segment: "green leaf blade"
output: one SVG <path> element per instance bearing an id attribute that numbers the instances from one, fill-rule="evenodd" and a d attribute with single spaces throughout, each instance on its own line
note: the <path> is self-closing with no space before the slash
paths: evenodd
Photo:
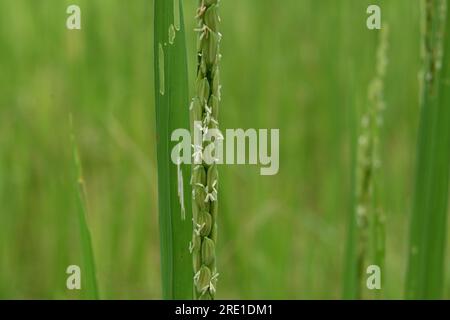
<path id="1" fill-rule="evenodd" d="M 161 251 L 161 269 L 164 299 L 192 299 L 192 267 L 188 248 L 191 234 L 192 224 L 190 211 L 186 209 L 186 217 L 182 217 L 182 209 L 178 192 L 178 167 L 171 159 L 171 152 L 174 145 L 171 141 L 171 133 L 178 128 L 189 129 L 187 55 L 186 51 L 185 36 L 181 4 L 181 0 L 155 0 L 155 35 L 154 39 L 155 65 L 155 98 L 157 138 L 157 146 L 159 205 L 160 241 Z M 190 169 L 188 165 L 182 163 L 181 168 L 183 178 L 184 208 L 190 208 L 190 187 L 189 183 Z"/>
<path id="2" fill-rule="evenodd" d="M 438 299 L 442 297 L 443 284 L 445 279 L 444 268 L 447 214 L 448 206 L 448 190 L 450 167 L 450 105 L 450 39 L 450 7 L 448 1 L 438 0 L 427 0 L 426 4 L 425 57 L 424 88 L 422 97 L 421 114 L 418 143 L 415 192 L 410 230 L 409 260 L 406 283 L 406 297 L 410 299 Z M 438 56 L 439 51 L 444 53 L 442 57 Z M 443 68 L 435 67 L 441 65 Z"/>
<path id="3" fill-rule="evenodd" d="M 70 119 L 72 148 L 75 171 L 76 176 L 74 180 L 76 180 L 77 206 L 77 213 L 79 233 L 81 245 L 83 266 L 82 271 L 82 280 L 83 284 L 82 286 L 83 294 L 87 299 L 94 300 L 100 299 L 96 275 L 96 271 L 94 253 L 90 232 L 87 220 L 88 208 L 86 188 L 83 176 L 82 167 L 74 132 L 73 127 L 72 116 Z"/>

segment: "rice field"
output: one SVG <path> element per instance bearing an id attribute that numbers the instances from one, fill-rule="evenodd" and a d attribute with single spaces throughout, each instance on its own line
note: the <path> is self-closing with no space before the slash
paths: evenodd
<path id="1" fill-rule="evenodd" d="M 282 2 L 249 0 L 220 2 L 220 81 L 221 85 L 220 128 L 280 129 L 279 173 L 272 176 L 260 175 L 259 165 L 220 165 L 218 239 L 215 245 L 215 262 L 219 274 L 216 299 L 359 299 L 450 298 L 448 227 L 449 104 L 450 4 L 443 0 L 286 0 Z M 189 103 L 197 93 L 198 53 L 198 1 L 182 0 L 183 18 L 158 34 L 154 1 L 82 0 L 0 1 L 0 275 L 0 299 L 156 299 L 172 297 L 165 284 L 174 279 L 183 297 L 192 293 L 193 260 L 188 251 L 193 230 L 191 224 L 174 235 L 159 217 L 164 200 L 177 205 L 180 200 L 176 188 L 169 193 L 161 192 L 161 166 L 166 166 L 164 143 L 164 105 L 175 102 L 167 98 L 176 91 L 179 98 L 171 125 L 189 125 Z M 365 288 L 366 264 L 381 264 L 381 291 L 372 291 Z M 180 240 L 174 250 L 187 251 L 186 260 L 172 270 L 165 267 L 174 256 L 163 247 L 171 235 Z M 374 3 L 381 7 L 383 32 L 366 28 L 367 8 Z M 68 266 L 81 265 L 83 290 L 67 290 Z M 81 7 L 81 30 L 66 29 L 67 9 L 72 3 Z M 185 62 L 185 72 L 180 74 L 180 66 L 161 77 L 160 66 L 171 66 Z M 177 166 L 168 167 L 168 188 L 175 186 Z M 190 196 L 185 196 L 186 222 L 192 217 Z M 178 49 L 170 55 L 159 37 Z M 188 190 L 190 168 L 186 168 L 183 179 Z"/>

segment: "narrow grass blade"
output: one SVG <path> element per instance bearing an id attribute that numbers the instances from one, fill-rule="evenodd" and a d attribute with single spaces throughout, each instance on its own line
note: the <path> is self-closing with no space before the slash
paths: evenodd
<path id="1" fill-rule="evenodd" d="M 154 31 L 155 81 L 157 144 L 159 213 L 162 281 L 164 299 L 191 299 L 193 290 L 192 285 L 192 266 L 189 251 L 189 242 L 191 237 L 192 223 L 192 215 L 188 209 L 191 207 L 189 178 L 191 173 L 188 165 L 184 164 L 177 165 L 171 161 L 171 152 L 174 145 L 171 141 L 171 134 L 174 129 L 182 128 L 189 129 L 189 120 L 187 58 L 181 0 L 155 0 L 154 13 L 155 18 Z"/>
<path id="2" fill-rule="evenodd" d="M 415 190 L 410 229 L 409 259 L 406 282 L 406 297 L 410 299 L 438 299 L 442 297 L 444 279 L 444 264 L 446 233 L 450 155 L 450 31 L 450 7 L 447 0 L 426 0 L 424 10 L 425 18 L 423 48 L 424 69 L 422 77 L 421 115 L 420 122 L 417 155 Z"/>
<path id="3" fill-rule="evenodd" d="M 357 254 L 357 245 L 358 237 L 356 220 L 354 207 L 356 207 L 356 170 L 351 170 L 351 189 L 349 203 L 350 203 L 349 208 L 346 245 L 344 266 L 343 287 L 343 298 L 345 299 L 352 300 L 357 298 L 359 294 L 359 290 Z M 356 168 L 356 155 L 358 131 L 357 122 L 354 110 L 356 103 L 352 101 L 349 114 L 350 135 L 351 155 L 351 164 L 352 168 Z M 359 86 L 355 80 L 354 76 L 350 76 L 350 86 L 354 92 L 359 92 Z M 349 69 L 355 71 L 355 65 L 351 62 L 349 62 Z M 350 75 L 354 75 L 356 72 L 350 72 Z"/>
<path id="4" fill-rule="evenodd" d="M 80 240 L 81 240 L 81 245 L 83 264 L 81 271 L 82 286 L 83 296 L 88 299 L 99 299 L 99 294 L 96 276 L 95 262 L 90 233 L 86 217 L 88 212 L 87 198 L 84 179 L 83 178 L 82 167 L 74 132 L 72 116 L 70 116 L 72 150 L 76 176 L 74 180 L 76 180 L 77 198 L 77 211 Z"/>

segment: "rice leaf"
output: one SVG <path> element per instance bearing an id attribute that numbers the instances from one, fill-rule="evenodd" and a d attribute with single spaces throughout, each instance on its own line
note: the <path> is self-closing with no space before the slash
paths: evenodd
<path id="1" fill-rule="evenodd" d="M 154 4 L 155 28 L 154 44 L 155 97 L 157 140 L 159 216 L 161 256 L 161 266 L 163 293 L 163 299 L 191 299 L 193 291 L 192 278 L 192 269 L 189 248 L 192 226 L 192 215 L 189 210 L 184 210 L 191 207 L 189 178 L 191 170 L 187 164 L 176 164 L 171 161 L 171 152 L 174 145 L 170 140 L 172 131 L 178 128 L 189 129 L 189 120 L 187 58 L 182 10 L 182 4 L 180 0 L 155 0 Z"/>
<path id="2" fill-rule="evenodd" d="M 72 114 L 70 117 L 71 135 L 72 150 L 76 176 L 74 180 L 76 180 L 77 198 L 77 212 L 79 232 L 81 243 L 82 257 L 83 265 L 81 269 L 82 271 L 82 288 L 83 296 L 88 299 L 100 299 L 99 294 L 96 275 L 95 261 L 90 232 L 87 220 L 88 209 L 87 200 L 87 195 L 83 175 L 81 162 L 75 136 L 73 126 Z"/>
<path id="3" fill-rule="evenodd" d="M 421 112 L 416 162 L 415 191 L 410 229 L 409 259 L 406 282 L 406 297 L 410 299 L 438 299 L 442 297 L 444 280 L 444 265 L 447 217 L 449 172 L 450 158 L 450 14 L 450 7 L 447 0 L 426 0 L 424 10 L 425 17 L 424 24 L 423 52 L 424 68 L 422 79 Z"/>

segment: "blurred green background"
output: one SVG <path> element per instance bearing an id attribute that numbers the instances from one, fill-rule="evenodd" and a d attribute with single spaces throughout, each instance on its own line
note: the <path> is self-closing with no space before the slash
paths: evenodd
<path id="1" fill-rule="evenodd" d="M 369 4 L 380 4 L 384 24 L 389 24 L 389 62 L 385 93 L 387 106 L 381 144 L 382 162 L 382 205 L 387 216 L 387 246 L 386 269 L 384 273 L 386 298 L 403 298 L 403 293 L 418 114 L 420 55 L 420 13 L 418 0 L 373 1 L 363 0 L 288 0 L 283 1 L 223 0 L 221 6 L 223 43 L 221 69 L 222 85 L 221 128 L 280 128 L 280 170 L 277 176 L 260 176 L 258 166 L 221 166 L 219 265 L 218 298 L 334 299 L 341 298 L 347 221 L 351 210 L 352 161 L 351 157 L 352 127 L 356 127 L 367 100 L 367 86 L 375 71 L 376 32 L 366 29 L 366 9 Z M 107 299 L 152 299 L 161 298 L 158 225 L 153 63 L 153 0 L 83 0 L 64 1 L 50 0 L 0 0 L 0 298 L 81 298 L 83 293 L 66 290 L 66 266 L 81 263 L 70 138 L 69 113 L 73 116 L 87 187 L 89 206 L 88 220 L 92 235 L 101 297 Z M 191 81 L 195 73 L 195 1 L 184 0 L 184 7 Z M 82 12 L 82 30 L 66 30 L 66 7 L 71 4 L 80 5 Z M 450 282 L 446 283 L 446 297 L 450 296 Z"/>

